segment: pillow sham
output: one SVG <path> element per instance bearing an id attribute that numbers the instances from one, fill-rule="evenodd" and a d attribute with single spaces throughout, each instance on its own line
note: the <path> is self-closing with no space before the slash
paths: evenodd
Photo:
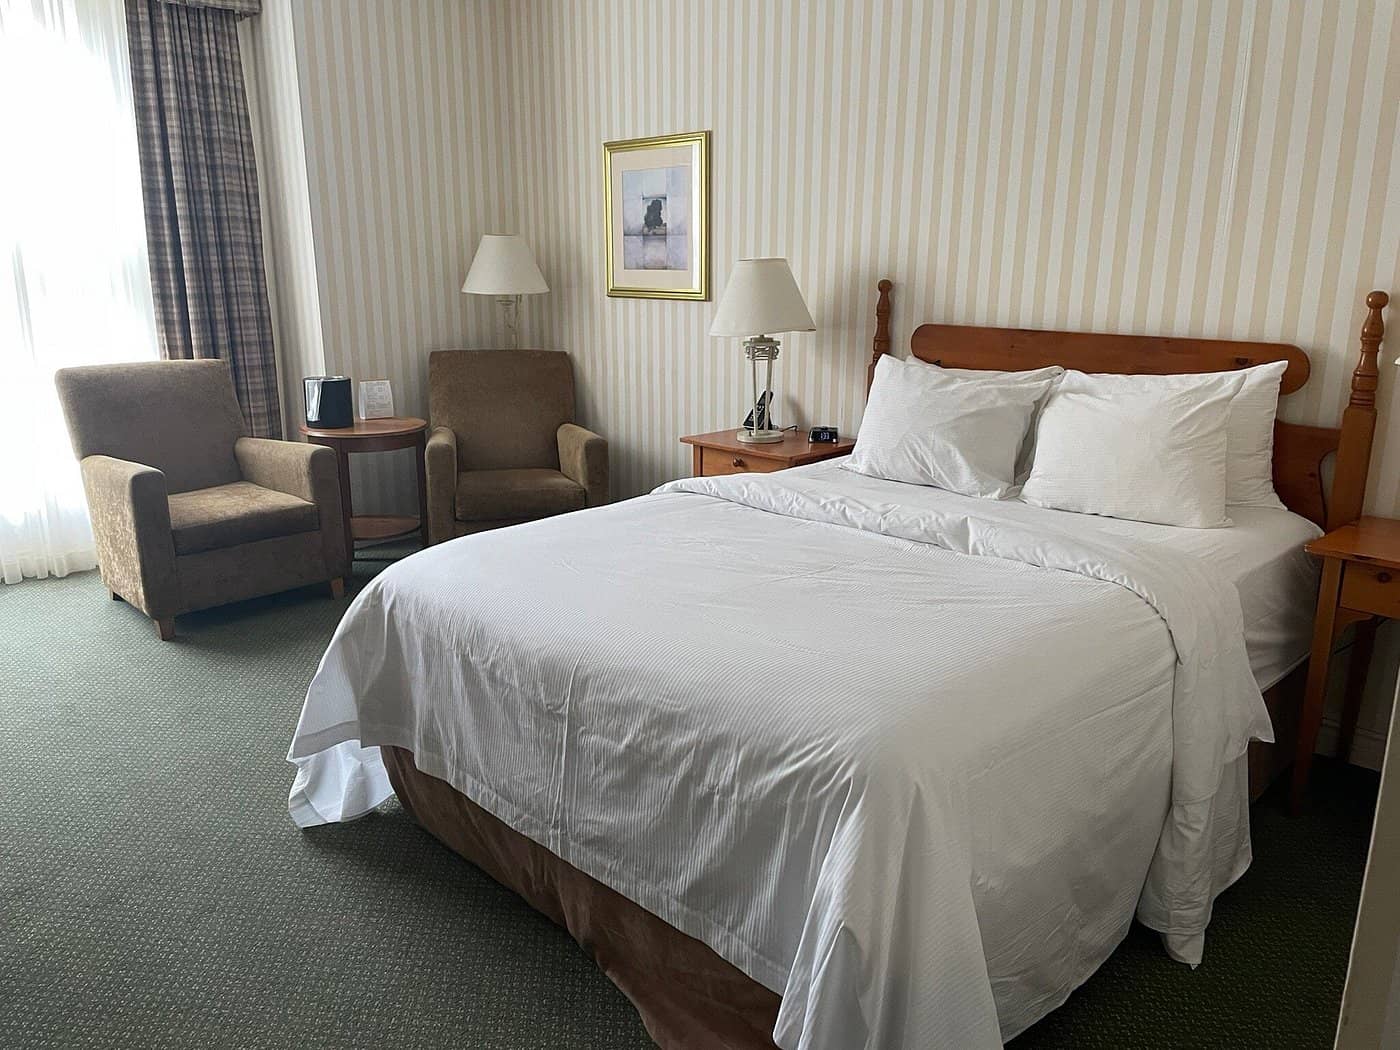
<path id="1" fill-rule="evenodd" d="M 1035 463 L 1021 493 L 1023 502 L 1040 507 L 1194 528 L 1228 527 L 1226 511 L 1226 473 L 1230 408 L 1244 381 L 1242 374 L 1212 374 L 1191 382 L 1184 376 L 1100 376 L 1068 371 L 1051 394 L 1040 416 Z"/>
<path id="2" fill-rule="evenodd" d="M 1104 374 L 1092 375 L 1105 393 L 1130 393 L 1141 388 L 1144 379 L 1163 389 L 1223 389 L 1241 383 L 1230 405 L 1227 429 L 1226 504 L 1285 509 L 1274 489 L 1272 479 L 1274 429 L 1282 377 L 1287 368 L 1287 361 L 1278 361 L 1240 370 L 1198 374 L 1177 374 L 1158 376 Z"/>
<path id="3" fill-rule="evenodd" d="M 969 379 L 986 379 L 1040 381 L 1047 379 L 1055 380 L 1066 372 L 1063 367 L 1056 365 L 1040 368 L 1016 371 L 987 370 L 946 367 L 925 362 L 920 362 L 928 365 L 951 377 Z"/>
<path id="4" fill-rule="evenodd" d="M 1226 487 L 1227 504 L 1286 510 L 1274 488 L 1272 478 L 1274 431 L 1282 379 L 1288 365 L 1287 361 L 1278 361 L 1241 370 L 1242 386 L 1231 402 L 1227 441 L 1228 449 Z"/>
<path id="5" fill-rule="evenodd" d="M 1034 457 L 1038 416 L 1053 385 L 1066 372 L 1062 366 L 1054 365 L 1041 368 L 1018 371 L 985 370 L 944 367 L 930 364 L 946 375 L 973 380 L 996 379 L 1006 381 L 1019 381 L 1040 382 L 1048 380 L 1046 391 L 1037 402 L 1017 456 L 1014 480 L 1017 485 L 1023 484 L 1029 475 Z"/>
<path id="6" fill-rule="evenodd" d="M 844 467 L 852 471 L 889 480 L 931 486 L 971 496 L 1005 498 L 1015 486 L 1017 458 L 1037 404 L 1053 381 L 1052 377 L 1034 381 L 955 378 L 921 362 L 905 362 L 885 354 L 878 363 L 855 446 Z"/>

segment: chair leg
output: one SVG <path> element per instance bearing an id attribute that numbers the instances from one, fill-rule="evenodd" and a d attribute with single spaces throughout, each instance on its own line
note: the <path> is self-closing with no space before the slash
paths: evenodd
<path id="1" fill-rule="evenodd" d="M 173 617 L 165 617 L 163 618 L 155 618 L 154 621 L 160 640 L 165 641 L 173 640 L 175 636 L 175 622 Z"/>
<path id="2" fill-rule="evenodd" d="M 344 579 L 339 577 L 328 580 L 330 594 L 333 599 L 341 599 L 344 595 Z"/>

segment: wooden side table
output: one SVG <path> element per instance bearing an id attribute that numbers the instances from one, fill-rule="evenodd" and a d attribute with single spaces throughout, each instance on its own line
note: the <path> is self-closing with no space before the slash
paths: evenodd
<path id="1" fill-rule="evenodd" d="M 414 417 L 389 417 L 369 420 L 356 418 L 352 426 L 343 428 L 319 428 L 302 425 L 299 430 L 311 442 L 327 446 L 336 451 L 348 556 L 354 560 L 354 540 L 387 540 L 419 531 L 423 547 L 428 547 L 428 517 L 426 503 L 425 453 L 427 421 Z M 353 515 L 349 463 L 349 454 L 397 450 L 415 448 L 419 502 L 418 517 L 399 515 Z"/>
<path id="2" fill-rule="evenodd" d="M 1324 560 L 1292 782 L 1291 809 L 1296 814 L 1301 808 L 1323 715 L 1330 659 L 1337 634 L 1349 624 L 1357 624 L 1340 727 L 1338 755 L 1345 759 L 1350 752 L 1379 620 L 1400 617 L 1400 520 L 1364 517 L 1305 545 L 1306 551 Z"/>
<path id="3" fill-rule="evenodd" d="M 747 472 L 770 472 L 821 461 L 849 454 L 855 444 L 854 438 L 844 437 L 835 443 L 811 443 L 803 432 L 787 432 L 782 441 L 763 444 L 741 442 L 736 437 L 739 427 L 721 431 L 680 437 L 681 442 L 691 445 L 693 450 L 693 477 L 726 475 Z"/>

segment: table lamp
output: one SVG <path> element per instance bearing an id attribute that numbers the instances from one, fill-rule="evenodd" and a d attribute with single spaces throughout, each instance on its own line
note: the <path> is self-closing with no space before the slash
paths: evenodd
<path id="1" fill-rule="evenodd" d="M 772 389 L 773 361 L 778 357 L 780 344 L 770 333 L 815 330 L 814 322 L 784 258 L 741 259 L 735 264 L 708 333 L 717 337 L 743 337 L 745 354 L 751 365 L 754 411 L 749 424 L 735 435 L 738 440 L 751 443 L 771 443 L 783 440 L 782 431 L 771 428 L 771 403 L 760 420 L 759 399 Z M 766 363 L 766 384 L 759 388 L 758 362 Z"/>
<path id="2" fill-rule="evenodd" d="M 492 295 L 504 310 L 510 349 L 519 349 L 518 314 L 522 295 L 548 292 L 548 287 L 525 240 L 519 235 L 488 235 L 482 237 L 462 289 L 463 294 Z"/>

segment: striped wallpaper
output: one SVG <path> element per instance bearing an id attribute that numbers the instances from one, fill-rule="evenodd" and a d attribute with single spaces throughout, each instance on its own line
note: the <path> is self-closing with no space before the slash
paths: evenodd
<path id="1" fill-rule="evenodd" d="M 435 0 L 390 3 L 368 0 L 264 0 L 264 9 L 285 7 L 293 24 L 294 52 L 280 57 L 296 64 L 323 356 L 318 371 L 392 380 L 397 413 L 426 415 L 427 354 L 430 349 L 491 344 L 498 336 L 494 303 L 459 292 L 478 239 L 483 232 L 509 232 L 514 222 L 514 176 L 506 133 L 509 102 L 506 4 Z M 415 475 L 407 452 L 352 457 L 356 511 L 381 512 L 401 508 L 416 511 Z M 283 390 L 292 424 L 301 410 L 300 378 L 312 362 L 284 360 Z"/>
<path id="2" fill-rule="evenodd" d="M 291 5 L 325 368 L 393 379 L 401 411 L 423 411 L 427 350 L 496 340 L 494 305 L 458 293 L 479 234 L 519 230 L 533 245 L 552 292 L 526 301 L 525 341 L 570 350 L 577 364 L 582 420 L 610 438 L 616 498 L 636 494 L 689 470 L 678 435 L 738 423 L 746 409 L 739 345 L 705 335 L 715 304 L 606 298 L 600 146 L 604 140 L 700 129 L 713 131 L 712 264 L 716 295 L 739 256 L 788 256 L 820 330 L 786 337 L 777 375 L 781 422 L 859 424 L 877 278 L 894 278 L 896 346 L 923 320 L 1295 341 L 1313 355 L 1313 381 L 1282 410 L 1293 421 L 1335 423 L 1344 400 L 1367 289 L 1400 290 L 1400 23 L 1395 0 L 1180 0 L 1148 4 L 1124 0 L 674 0 L 373 3 L 369 0 L 264 0 Z M 1384 369 L 1369 507 L 1380 514 L 1400 512 L 1400 423 L 1389 423 L 1400 369 Z M 412 504 L 412 473 L 404 464 L 356 481 L 363 504 Z M 1372 685 L 1379 697 L 1393 685 L 1395 640 Z M 1362 728 L 1382 726 L 1383 707 L 1369 708 Z"/>
<path id="3" fill-rule="evenodd" d="M 536 339 L 577 355 L 589 417 L 613 440 L 616 495 L 632 495 L 689 470 L 677 435 L 739 422 L 745 409 L 744 375 L 738 342 L 705 336 L 715 305 L 606 299 L 600 145 L 604 140 L 708 128 L 713 131 L 712 245 L 715 289 L 722 289 L 733 258 L 787 255 L 820 330 L 786 338 L 777 381 L 785 422 L 858 424 L 877 278 L 894 278 L 897 346 L 924 320 L 1294 341 L 1313 354 L 1314 381 L 1285 405 L 1288 419 L 1331 423 L 1339 417 L 1367 289 L 1400 290 L 1400 134 L 1400 25 L 1394 1 L 990 2 L 727 0 L 685 4 L 616 0 L 579 4 L 529 0 L 511 8 L 520 218 L 554 290 L 533 322 Z M 1381 385 L 1382 429 L 1370 505 L 1383 513 L 1400 508 L 1400 428 L 1384 425 L 1398 379 L 1391 369 Z"/>

